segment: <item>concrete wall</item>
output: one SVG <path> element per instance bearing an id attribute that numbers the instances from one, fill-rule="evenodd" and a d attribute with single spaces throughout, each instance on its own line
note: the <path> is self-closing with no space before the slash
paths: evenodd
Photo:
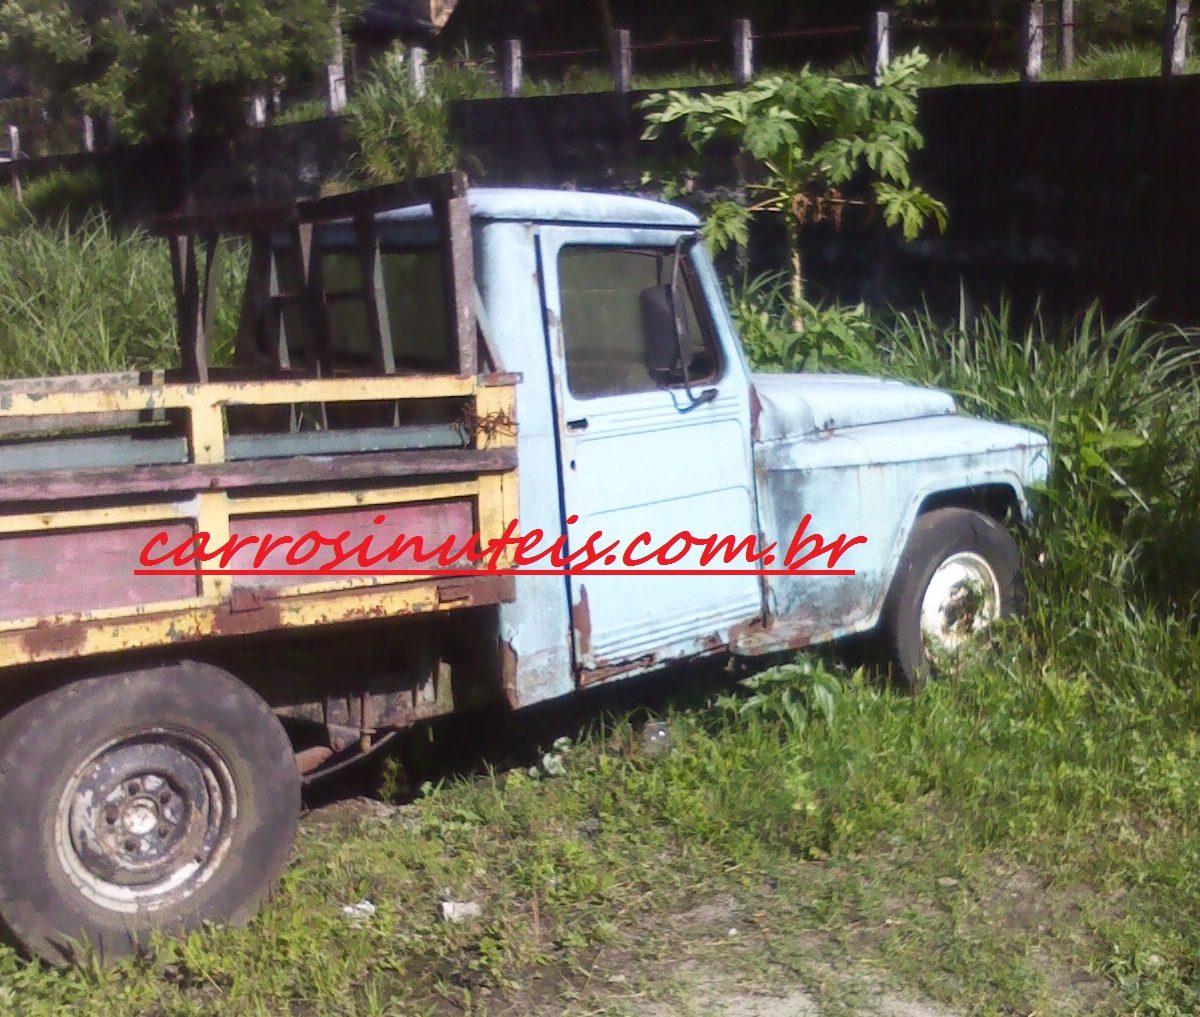
<path id="1" fill-rule="evenodd" d="M 806 266 L 813 294 L 913 307 L 925 299 L 938 309 L 953 310 L 961 284 L 973 301 L 991 301 L 1006 292 L 1027 308 L 1040 299 L 1051 313 L 1072 313 L 1099 296 L 1112 314 L 1152 298 L 1155 317 L 1200 325 L 1200 77 L 1099 82 L 978 85 L 928 89 L 921 97 L 920 125 L 928 144 L 917 160 L 917 179 L 950 206 L 950 231 L 907 245 L 862 216 L 850 216 L 840 230 L 821 224 L 806 230 Z M 639 178 L 648 159 L 671 159 L 677 147 L 641 143 L 637 96 L 602 94 L 461 102 L 452 111 L 470 175 L 482 184 L 641 190 Z M 346 172 L 350 146 L 343 123 L 333 119 L 246 133 L 236 141 L 197 141 L 185 161 L 178 151 L 139 149 L 103 157 L 95 164 L 118 181 L 115 205 L 129 219 L 176 207 L 190 188 L 198 204 L 239 204 L 315 192 L 324 180 Z M 757 232 L 755 268 L 780 263 L 778 232 L 767 222 Z M 704 189 L 733 182 L 733 162 L 728 153 L 708 160 Z"/>

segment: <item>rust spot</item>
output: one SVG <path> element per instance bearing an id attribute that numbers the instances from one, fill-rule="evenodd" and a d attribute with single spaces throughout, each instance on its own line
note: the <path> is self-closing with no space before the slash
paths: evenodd
<path id="1" fill-rule="evenodd" d="M 519 706 L 519 696 L 517 682 L 517 675 L 519 656 L 516 650 L 508 640 L 500 640 L 500 661 L 503 691 L 507 701 L 511 707 L 515 709 Z"/>
<path id="2" fill-rule="evenodd" d="M 279 604 L 268 600 L 250 607 L 244 600 L 236 608 L 231 604 L 224 605 L 215 612 L 213 623 L 213 635 L 244 635 L 283 627 Z"/>
<path id="3" fill-rule="evenodd" d="M 42 622 L 22 635 L 22 643 L 27 653 L 32 659 L 69 657 L 79 655 L 85 645 L 89 627 L 86 623 L 54 624 Z"/>
<path id="4" fill-rule="evenodd" d="M 229 611 L 234 613 L 260 610 L 263 604 L 263 595 L 260 589 L 248 589 L 239 587 L 232 590 L 229 600 Z"/>
<path id="5" fill-rule="evenodd" d="M 751 431 L 752 441 L 756 442 L 760 439 L 759 422 L 762 406 L 756 390 L 752 383 L 749 389 L 749 403 Z"/>
<path id="6" fill-rule="evenodd" d="M 780 619 L 770 618 L 765 624 L 758 620 L 734 627 L 730 633 L 729 648 L 735 656 L 754 657 L 787 650 L 802 649 L 812 644 L 816 624 L 808 618 L 789 617 Z"/>
<path id="7" fill-rule="evenodd" d="M 502 387 L 515 385 L 523 381 L 523 374 L 516 372 L 495 371 L 483 374 L 478 377 L 478 384 L 482 387 Z"/>
<path id="8" fill-rule="evenodd" d="M 333 754 L 333 749 L 326 746 L 314 746 L 296 753 L 297 766 L 301 774 L 308 774 L 315 770 L 330 758 Z"/>
<path id="9" fill-rule="evenodd" d="M 648 654 L 641 657 L 614 665 L 604 665 L 591 669 L 581 671 L 579 681 L 580 687 L 585 687 L 602 682 L 629 671 L 643 670 L 654 666 L 658 661 L 654 654 Z"/>
<path id="10" fill-rule="evenodd" d="M 572 622 L 577 637 L 580 657 L 586 657 L 590 652 L 591 624 L 586 587 L 581 583 L 578 602 L 572 605 Z"/>

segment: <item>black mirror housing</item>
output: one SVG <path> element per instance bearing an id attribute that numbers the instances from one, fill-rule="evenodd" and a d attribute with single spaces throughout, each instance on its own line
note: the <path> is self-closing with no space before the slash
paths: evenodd
<path id="1" fill-rule="evenodd" d="M 676 314 L 675 302 L 671 284 L 650 287 L 640 292 L 639 299 L 647 366 L 653 375 L 660 376 L 679 371 L 681 367 L 681 349 L 691 349 L 691 344 L 686 320 Z"/>

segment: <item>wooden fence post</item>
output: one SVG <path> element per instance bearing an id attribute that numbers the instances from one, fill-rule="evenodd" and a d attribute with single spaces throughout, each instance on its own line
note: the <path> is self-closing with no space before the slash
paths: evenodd
<path id="1" fill-rule="evenodd" d="M 249 122 L 252 127 L 262 127 L 266 125 L 268 117 L 268 97 L 266 93 L 259 92 L 252 95 L 250 101 Z"/>
<path id="2" fill-rule="evenodd" d="M 20 154 L 20 136 L 18 126 L 9 124 L 7 129 L 12 167 L 11 172 L 11 178 L 14 194 L 19 201 L 23 200 L 21 183 L 17 165 Z"/>
<path id="3" fill-rule="evenodd" d="M 752 24 L 749 19 L 738 19 L 733 22 L 732 46 L 733 50 L 733 74 L 734 82 L 740 86 L 748 85 L 754 78 L 753 53 L 753 39 Z"/>
<path id="4" fill-rule="evenodd" d="M 890 59 L 890 13 L 886 10 L 878 10 L 872 13 L 870 24 L 869 52 L 871 80 L 873 85 L 879 85 Z"/>
<path id="5" fill-rule="evenodd" d="M 332 116 L 340 114 L 344 110 L 347 100 L 344 49 L 338 7 L 334 4 L 333 47 L 331 59 L 326 68 L 326 105 L 328 114 Z"/>
<path id="6" fill-rule="evenodd" d="M 1162 73 L 1165 78 L 1184 74 L 1188 55 L 1188 36 L 1189 0 L 1167 0 L 1164 21 L 1164 45 L 1162 63 Z"/>
<path id="7" fill-rule="evenodd" d="M 619 93 L 623 94 L 631 92 L 633 68 L 631 34 L 626 28 L 613 31 L 612 44 L 612 71 L 614 90 Z"/>
<path id="8" fill-rule="evenodd" d="M 1071 68 L 1074 62 L 1075 52 L 1074 38 L 1075 16 L 1075 0 L 1060 0 L 1059 15 L 1057 32 L 1058 44 L 1057 50 L 1058 64 L 1060 70 L 1067 70 Z"/>
<path id="9" fill-rule="evenodd" d="M 424 97 L 426 93 L 426 64 L 427 52 L 424 47 L 415 45 L 410 47 L 408 54 L 410 82 L 415 94 L 419 97 Z"/>
<path id="10" fill-rule="evenodd" d="M 502 94 L 506 97 L 514 97 L 519 95 L 522 89 L 523 73 L 523 60 L 522 45 L 520 39 L 508 39 L 503 42 L 501 49 L 501 86 Z"/>
<path id="11" fill-rule="evenodd" d="M 1021 80 L 1026 81 L 1037 81 L 1041 76 L 1044 42 L 1044 16 L 1042 0 L 1025 0 L 1022 8 L 1021 23 Z"/>

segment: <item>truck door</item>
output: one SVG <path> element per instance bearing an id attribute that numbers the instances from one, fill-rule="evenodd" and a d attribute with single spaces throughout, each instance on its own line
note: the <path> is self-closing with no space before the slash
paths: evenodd
<path id="1" fill-rule="evenodd" d="M 741 540 L 758 532 L 752 477 L 748 380 L 724 321 L 708 313 L 706 299 L 716 296 L 711 274 L 704 275 L 700 252 L 684 253 L 675 271 L 677 233 L 662 230 L 544 227 L 539 238 L 550 358 L 556 403 L 564 527 L 572 553 L 582 549 L 595 532 L 594 548 L 619 540 L 621 548 L 592 567 L 608 569 L 611 574 L 569 575 L 574 655 L 581 683 L 646 669 L 663 660 L 687 656 L 725 643 L 731 627 L 761 615 L 762 591 L 759 576 L 717 571 L 754 567 L 746 562 L 702 564 L 703 548 L 694 546 L 676 561 L 688 541 L 676 541 L 659 560 L 631 567 L 623 558 L 623 549 L 633 546 L 633 561 L 647 556 L 682 532 Z M 676 280 L 691 342 L 688 381 L 655 370 L 643 323 L 644 293 Z"/>

